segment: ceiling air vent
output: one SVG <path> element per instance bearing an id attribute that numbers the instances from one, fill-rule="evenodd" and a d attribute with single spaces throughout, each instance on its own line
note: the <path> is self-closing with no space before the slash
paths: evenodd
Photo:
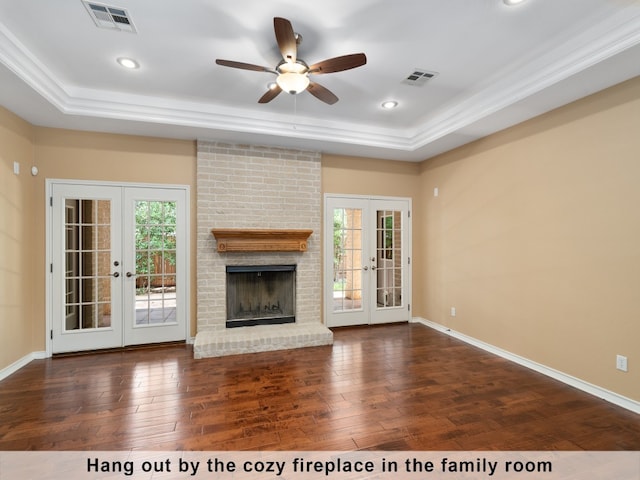
<path id="1" fill-rule="evenodd" d="M 97 27 L 134 33 L 136 33 L 135 27 L 126 9 L 83 0 L 83 3 Z"/>
<path id="2" fill-rule="evenodd" d="M 429 71 L 425 69 L 419 69 L 417 68 L 403 80 L 402 83 L 413 86 L 421 86 L 425 84 L 429 80 L 430 80 L 439 74 L 437 72 Z"/>

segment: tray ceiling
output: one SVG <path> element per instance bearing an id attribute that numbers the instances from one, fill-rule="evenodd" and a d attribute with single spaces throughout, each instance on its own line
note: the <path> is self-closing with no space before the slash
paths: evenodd
<path id="1" fill-rule="evenodd" d="M 273 145 L 341 154 L 418 161 L 505 128 L 640 74 L 640 0 L 528 0 L 511 8 L 500 0 L 366 0 L 309 2 L 237 0 L 233 1 L 187 0 L 179 2 L 152 2 L 141 0 L 108 3 L 90 2 L 107 7 L 107 13 L 93 9 L 80 0 L 60 2 L 0 0 L 0 104 L 36 125 L 108 132 Z M 368 55 L 365 67 L 313 78 L 340 97 L 335 105 L 324 104 L 306 92 L 296 95 L 282 94 L 268 104 L 257 104 L 273 74 L 227 68 L 215 64 L 216 57 L 274 67 L 281 58 L 274 39 L 273 20 L 275 16 L 287 17 L 303 38 L 297 53 L 308 63 L 359 51 Z M 140 67 L 128 71 L 116 62 L 121 57 L 133 58 Z M 397 109 L 385 110 L 380 105 L 389 99 L 398 103 Z M 429 74 L 425 77 L 408 80 L 416 71 Z M 111 16 L 122 28 L 107 27 Z"/>

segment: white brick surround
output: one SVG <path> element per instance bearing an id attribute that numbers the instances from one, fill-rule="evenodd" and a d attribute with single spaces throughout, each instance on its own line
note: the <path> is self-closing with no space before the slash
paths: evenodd
<path id="1" fill-rule="evenodd" d="M 197 156 L 197 334 L 194 349 L 195 358 L 199 358 L 277 349 L 332 344 L 332 332 L 321 324 L 321 166 L 319 153 L 246 145 L 236 145 L 199 141 Z M 284 325 L 226 328 L 226 265 L 262 265 L 267 264 L 297 264 L 296 323 Z M 211 233 L 212 228 L 313 229 L 305 253 L 217 253 L 215 240 Z"/>

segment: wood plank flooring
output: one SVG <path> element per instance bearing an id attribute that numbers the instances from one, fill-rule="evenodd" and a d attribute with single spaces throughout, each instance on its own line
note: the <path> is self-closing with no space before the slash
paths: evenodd
<path id="1" fill-rule="evenodd" d="M 374 450 L 640 450 L 640 416 L 418 324 L 394 324 L 375 327 L 335 329 L 335 345 L 198 360 L 193 360 L 191 347 L 183 345 L 37 360 L 0 383 L 0 450 Z"/>

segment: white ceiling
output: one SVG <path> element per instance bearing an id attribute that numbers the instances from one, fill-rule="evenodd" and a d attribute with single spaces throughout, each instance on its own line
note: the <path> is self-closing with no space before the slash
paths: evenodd
<path id="1" fill-rule="evenodd" d="M 176 138 L 194 138 L 310 149 L 330 153 L 419 161 L 486 135 L 640 74 L 640 0 L 529 0 L 510 8 L 500 0 L 325 0 L 318 2 L 275 0 L 119 0 L 95 2 L 126 9 L 138 33 L 97 28 L 81 0 L 0 0 L 0 104 L 35 125 Z M 309 64 L 332 57 L 364 51 L 369 62 L 361 68 L 312 78 L 341 98 L 334 106 L 324 104 L 307 92 L 294 96 L 283 93 L 267 105 L 256 103 L 274 77 L 271 73 L 240 70 L 215 65 L 217 58 L 275 67 L 280 59 L 272 25 L 275 16 L 286 17 L 304 38 L 297 55 Z M 402 82 L 416 67 L 439 73 L 419 88 Z M 141 68 L 129 71 L 116 64 L 117 57 L 134 57 Z M 382 110 L 381 102 L 392 99 L 400 103 L 394 111 Z"/>

